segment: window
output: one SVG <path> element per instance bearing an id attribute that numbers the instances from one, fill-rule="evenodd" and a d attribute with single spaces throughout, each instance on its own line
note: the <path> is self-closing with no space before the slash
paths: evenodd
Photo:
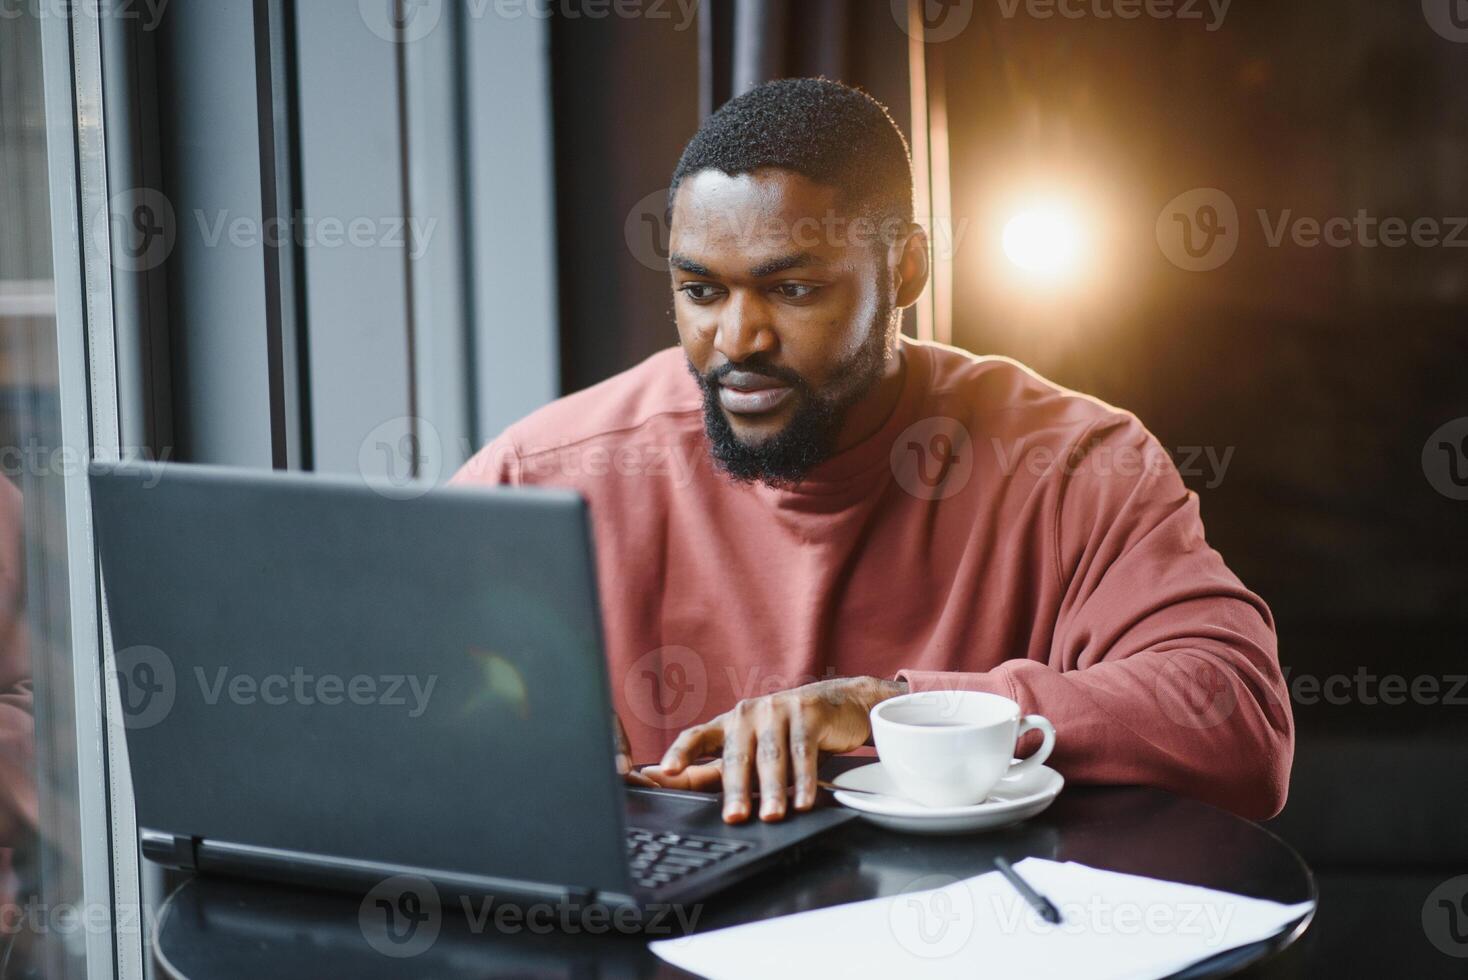
<path id="1" fill-rule="evenodd" d="M 86 472 L 94 431 L 88 396 L 104 378 L 89 369 L 85 333 L 89 320 L 111 303 L 105 282 L 87 282 L 82 261 L 84 208 L 106 182 L 85 188 L 79 177 L 96 165 L 76 130 L 77 107 L 98 90 L 96 19 L 71 21 L 44 4 L 0 10 L 0 268 L 0 975 L 47 978 L 140 976 L 143 919 L 136 894 L 136 850 L 131 829 L 111 820 L 109 765 L 122 766 L 120 732 L 108 730 L 95 572 L 86 516 Z"/>

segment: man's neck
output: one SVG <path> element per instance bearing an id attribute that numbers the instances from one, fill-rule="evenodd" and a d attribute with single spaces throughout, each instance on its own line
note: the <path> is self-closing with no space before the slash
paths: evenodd
<path id="1" fill-rule="evenodd" d="M 905 345 L 899 341 L 893 356 L 888 359 L 883 376 L 874 387 L 848 410 L 836 443 L 835 451 L 840 452 L 859 444 L 879 431 L 888 420 L 895 409 L 903 388 L 906 369 Z"/>

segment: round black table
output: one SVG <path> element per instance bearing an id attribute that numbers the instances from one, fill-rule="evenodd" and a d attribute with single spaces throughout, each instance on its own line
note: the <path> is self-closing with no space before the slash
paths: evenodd
<path id="1" fill-rule="evenodd" d="M 1293 849 L 1260 826 L 1215 808 L 1153 789 L 1126 787 L 1068 787 L 1047 812 L 1007 831 L 967 837 L 907 837 L 855 821 L 818 838 L 796 863 L 769 870 L 709 899 L 696 925 L 699 931 L 907 891 L 926 875 L 962 878 L 990 871 L 995 855 L 1071 860 L 1100 868 L 1200 885 L 1290 904 L 1317 898 L 1312 873 Z M 463 914 L 445 915 L 438 936 L 429 948 L 410 958 L 389 958 L 370 946 L 359 924 L 359 897 L 207 876 L 188 877 L 168 898 L 161 912 L 152 952 L 157 975 L 191 979 L 227 977 L 316 980 L 323 977 L 680 977 L 688 975 L 656 958 L 639 936 L 552 932 L 504 934 L 475 927 Z M 1220 954 L 1177 975 L 1190 978 L 1224 976 L 1279 953 L 1304 931 L 1311 916 L 1307 915 L 1275 938 Z"/>

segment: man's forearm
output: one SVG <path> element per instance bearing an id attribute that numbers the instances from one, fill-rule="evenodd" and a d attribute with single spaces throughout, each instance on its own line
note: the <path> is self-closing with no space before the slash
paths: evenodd
<path id="1" fill-rule="evenodd" d="M 985 673 L 908 672 L 916 690 L 982 690 L 1018 701 L 1022 713 L 1040 713 L 1051 719 L 1060 735 L 1052 764 L 1075 782 L 1150 784 L 1211 803 L 1255 819 L 1273 816 L 1283 805 L 1293 750 L 1293 728 L 1278 669 L 1266 651 L 1247 645 L 1241 650 L 1201 639 L 1183 648 L 1147 650 L 1068 672 L 1031 660 L 1010 660 Z"/>

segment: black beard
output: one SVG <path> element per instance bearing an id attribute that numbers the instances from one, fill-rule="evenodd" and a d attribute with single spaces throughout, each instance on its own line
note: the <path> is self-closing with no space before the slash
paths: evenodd
<path id="1" fill-rule="evenodd" d="M 875 387 L 883 375 L 897 325 L 889 304 L 884 303 L 864 344 L 833 373 L 834 382 L 820 391 L 791 369 L 768 364 L 758 356 L 701 375 L 690 362 L 688 367 L 703 392 L 705 429 L 716 465 L 735 481 L 748 484 L 757 480 L 776 488 L 788 488 L 798 484 L 816 466 L 831 457 L 848 410 Z M 719 379 L 734 370 L 754 372 L 790 385 L 797 406 L 788 424 L 776 434 L 752 446 L 738 439 L 718 399 Z"/>

